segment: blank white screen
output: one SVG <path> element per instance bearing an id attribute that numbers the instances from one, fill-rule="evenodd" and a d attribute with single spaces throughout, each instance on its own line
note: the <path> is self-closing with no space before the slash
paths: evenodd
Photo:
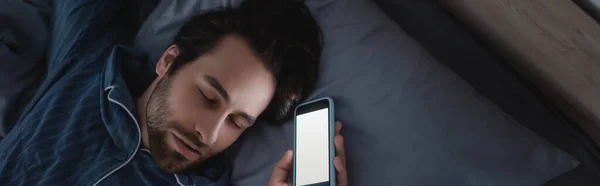
<path id="1" fill-rule="evenodd" d="M 299 186 L 324 182 L 329 182 L 329 153 L 328 116 L 328 108 L 327 108 L 303 114 L 297 116 L 296 137 L 296 150 L 295 154 L 296 158 L 296 177 L 297 185 Z"/>

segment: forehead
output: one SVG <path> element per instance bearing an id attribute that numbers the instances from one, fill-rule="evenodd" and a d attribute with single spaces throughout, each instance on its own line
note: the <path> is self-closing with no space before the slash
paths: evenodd
<path id="1" fill-rule="evenodd" d="M 267 106 L 270 101 L 275 89 L 275 80 L 271 73 L 267 70 L 255 53 L 248 45 L 244 39 L 235 35 L 230 35 L 224 37 L 212 51 L 201 56 L 191 63 L 188 69 L 194 75 L 196 79 L 206 76 L 212 76 L 220 83 L 230 96 L 232 104 L 239 107 L 250 114 L 257 116 Z"/>

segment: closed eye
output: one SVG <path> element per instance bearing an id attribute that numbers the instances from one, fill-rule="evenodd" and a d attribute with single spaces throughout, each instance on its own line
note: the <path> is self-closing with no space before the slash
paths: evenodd
<path id="1" fill-rule="evenodd" d="M 237 128 L 241 129 L 243 127 L 241 126 L 237 123 L 235 121 L 232 116 L 228 116 L 227 118 L 231 124 L 232 124 Z"/>
<path id="2" fill-rule="evenodd" d="M 215 105 L 217 104 L 217 100 L 212 99 L 208 98 L 204 92 L 202 90 L 198 89 L 199 91 L 207 102 L 211 105 Z"/>

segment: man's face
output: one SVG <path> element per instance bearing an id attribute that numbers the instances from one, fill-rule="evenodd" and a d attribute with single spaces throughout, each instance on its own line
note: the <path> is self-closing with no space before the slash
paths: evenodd
<path id="1" fill-rule="evenodd" d="M 275 91 L 275 82 L 274 78 L 252 51 L 244 40 L 236 36 L 226 36 L 212 52 L 203 55 L 182 67 L 175 73 L 171 75 L 166 75 L 166 70 L 170 67 L 169 60 L 164 60 L 170 51 L 175 55 L 179 52 L 175 46 L 169 48 L 157 66 L 158 77 L 155 88 L 148 101 L 146 113 L 148 144 L 153 156 L 159 167 L 168 172 L 180 172 L 186 170 L 229 147 L 242 133 L 246 129 L 254 123 L 254 119 L 267 107 Z"/>

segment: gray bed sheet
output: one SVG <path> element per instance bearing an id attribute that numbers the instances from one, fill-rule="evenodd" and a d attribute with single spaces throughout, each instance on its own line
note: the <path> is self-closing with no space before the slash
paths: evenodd
<path id="1" fill-rule="evenodd" d="M 577 168 L 546 183 L 545 186 L 571 185 L 586 186 L 595 186 L 600 185 L 600 163 L 594 154 L 598 155 L 599 151 L 585 135 L 559 112 L 528 82 L 513 71 L 506 60 L 486 48 L 484 44 L 479 41 L 439 4 L 437 0 L 375 0 L 378 5 L 402 28 L 413 37 L 441 63 L 455 72 L 474 87 L 478 92 L 486 97 L 523 125 L 580 160 L 582 164 Z"/>

